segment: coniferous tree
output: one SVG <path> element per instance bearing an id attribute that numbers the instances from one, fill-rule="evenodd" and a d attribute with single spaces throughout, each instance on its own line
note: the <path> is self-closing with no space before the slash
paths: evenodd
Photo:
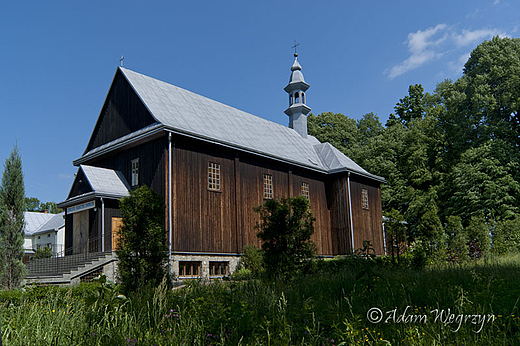
<path id="1" fill-rule="evenodd" d="M 24 229 L 25 191 L 23 178 L 21 158 L 17 147 L 15 146 L 5 163 L 1 186 L 0 187 L 0 229 L 1 233 L 0 240 L 1 280 L 3 285 L 10 289 L 17 287 L 20 283 L 25 274 L 26 270 L 25 266 L 22 261 L 24 253 L 23 242 L 24 244 Z"/>

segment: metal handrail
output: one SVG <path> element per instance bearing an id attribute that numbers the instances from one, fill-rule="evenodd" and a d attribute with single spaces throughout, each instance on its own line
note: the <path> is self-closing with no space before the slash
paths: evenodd
<path id="1" fill-rule="evenodd" d="M 42 276 L 53 276 L 60 275 L 73 270 L 84 264 L 97 258 L 104 251 L 101 251 L 101 237 L 97 237 L 86 241 L 66 249 L 48 258 L 36 259 L 31 260 L 27 265 L 31 275 Z"/>

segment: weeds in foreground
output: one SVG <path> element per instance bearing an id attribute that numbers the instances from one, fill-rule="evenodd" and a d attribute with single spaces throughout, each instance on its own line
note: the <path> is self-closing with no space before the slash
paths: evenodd
<path id="1" fill-rule="evenodd" d="M 347 260 L 320 265 L 316 273 L 298 277 L 286 283 L 251 279 L 238 282 L 216 282 L 210 285 L 197 281 L 190 281 L 183 290 L 169 291 L 164 284 L 155 289 L 146 289 L 127 297 L 121 297 L 117 286 L 106 282 L 65 288 L 47 287 L 34 287 L 15 292 L 0 292 L 0 313 L 2 320 L 3 342 L 8 345 L 289 345 L 508 345 L 520 343 L 520 322 L 518 277 L 520 273 L 520 257 L 481 260 L 479 264 L 417 270 L 378 266 L 369 261 L 351 263 Z M 467 322 L 448 321 L 450 316 L 494 315 L 495 319 L 481 325 Z M 374 308 L 381 310 L 383 317 L 379 323 L 369 322 L 367 313 Z M 444 311 L 444 315 L 436 320 L 434 310 Z"/>

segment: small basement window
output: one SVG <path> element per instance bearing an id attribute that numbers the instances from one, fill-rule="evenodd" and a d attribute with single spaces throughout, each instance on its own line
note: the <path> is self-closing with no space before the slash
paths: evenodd
<path id="1" fill-rule="evenodd" d="M 361 191 L 362 203 L 362 208 L 368 210 L 369 208 L 368 191 L 368 190 L 363 188 Z"/>
<path id="2" fill-rule="evenodd" d="M 264 174 L 263 177 L 263 186 L 264 194 L 263 192 L 264 198 L 265 199 L 272 199 L 273 197 L 273 182 L 272 175 L 266 174 Z"/>
<path id="3" fill-rule="evenodd" d="M 212 190 L 217 191 L 221 190 L 220 166 L 220 164 L 212 162 L 210 162 L 208 168 L 208 189 Z"/>
<path id="4" fill-rule="evenodd" d="M 217 262 L 209 262 L 209 266 L 210 276 L 225 276 L 229 275 L 229 262 L 221 261 Z"/>
<path id="5" fill-rule="evenodd" d="M 309 184 L 305 182 L 303 182 L 301 188 L 301 195 L 309 199 Z"/>
<path id="6" fill-rule="evenodd" d="M 182 277 L 199 277 L 201 272 L 201 262 L 199 261 L 180 261 L 179 264 L 179 276 Z"/>
<path id="7" fill-rule="evenodd" d="M 131 183 L 132 187 L 135 186 L 137 186 L 139 183 L 139 160 L 138 158 L 131 161 Z"/>

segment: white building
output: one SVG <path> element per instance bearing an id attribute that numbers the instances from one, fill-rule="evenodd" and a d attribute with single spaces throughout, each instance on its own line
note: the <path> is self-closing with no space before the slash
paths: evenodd
<path id="1" fill-rule="evenodd" d="M 37 212 L 25 212 L 24 247 L 25 251 L 25 255 L 29 257 L 35 253 L 39 249 L 50 248 L 54 254 L 62 254 L 64 250 L 64 240 L 65 226 L 64 213 L 56 214 Z"/>

